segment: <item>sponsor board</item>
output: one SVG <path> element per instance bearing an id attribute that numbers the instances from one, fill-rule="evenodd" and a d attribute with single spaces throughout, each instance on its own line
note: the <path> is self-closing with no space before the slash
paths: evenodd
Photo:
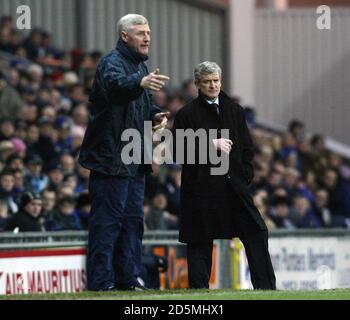
<path id="1" fill-rule="evenodd" d="M 0 294 L 22 294 L 74 292 L 80 292 L 84 290 L 86 286 L 85 255 L 87 251 L 83 248 L 71 248 L 69 249 L 45 249 L 6 251 L 0 252 Z"/>
<path id="2" fill-rule="evenodd" d="M 269 238 L 269 251 L 274 268 L 276 277 L 276 285 L 278 290 L 318 290 L 342 288 L 350 288 L 350 238 L 324 237 L 319 238 L 301 237 L 296 238 L 290 237 L 283 238 Z M 249 268 L 242 243 L 237 239 L 232 240 L 233 264 L 233 287 L 236 289 L 252 289 L 250 278 Z"/>
<path id="3" fill-rule="evenodd" d="M 86 287 L 86 249 L 82 247 L 77 248 L 60 248 L 17 250 L 0 251 L 0 294 L 7 295 L 21 294 L 82 292 Z M 158 255 L 167 257 L 168 261 L 168 268 L 166 272 L 160 274 L 160 289 L 169 289 L 188 288 L 186 250 L 186 246 L 179 244 L 177 245 L 160 245 L 146 246 L 147 249 Z M 218 273 L 219 259 L 217 247 L 214 243 L 212 271 L 210 282 L 210 288 L 218 288 Z"/>

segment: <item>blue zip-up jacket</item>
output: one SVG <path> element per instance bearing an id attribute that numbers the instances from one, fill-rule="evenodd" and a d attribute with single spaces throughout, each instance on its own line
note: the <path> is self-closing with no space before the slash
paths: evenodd
<path id="1" fill-rule="evenodd" d="M 151 121 L 156 113 L 162 111 L 153 105 L 152 97 L 149 91 L 143 89 L 140 85 L 141 79 L 149 74 L 145 61 L 148 57 L 135 52 L 120 39 L 116 48 L 102 58 L 97 68 L 93 85 L 89 98 L 91 105 L 88 125 L 79 155 L 79 162 L 83 167 L 104 174 L 115 176 L 130 177 L 135 175 L 139 168 L 138 164 L 124 164 L 121 159 L 122 148 L 129 142 L 122 142 L 121 137 L 123 130 L 133 128 L 140 132 L 142 139 L 142 147 L 141 154 L 143 154 L 144 121 Z M 147 166 L 146 171 L 150 171 L 151 166 Z"/>

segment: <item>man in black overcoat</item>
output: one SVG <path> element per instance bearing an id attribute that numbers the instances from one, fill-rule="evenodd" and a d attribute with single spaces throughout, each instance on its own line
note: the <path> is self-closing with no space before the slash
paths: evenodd
<path id="1" fill-rule="evenodd" d="M 174 123 L 174 133 L 180 129 L 191 129 L 196 130 L 203 129 L 207 132 L 211 129 L 217 129 L 217 139 L 208 139 L 209 148 L 214 148 L 218 154 L 227 155 L 227 169 L 224 174 L 214 175 L 211 169 L 218 167 L 211 163 L 201 164 L 198 160 L 198 154 L 197 150 L 195 164 L 189 164 L 185 159 L 182 172 L 180 226 L 179 241 L 187 244 L 187 251 L 189 282 L 190 288 L 208 288 L 212 261 L 213 239 L 231 239 L 238 236 L 244 245 L 250 269 L 251 278 L 254 289 L 275 289 L 275 276 L 268 249 L 268 233 L 267 228 L 249 193 L 248 186 L 252 180 L 254 175 L 252 163 L 253 155 L 253 145 L 246 122 L 243 108 L 227 96 L 221 89 L 221 69 L 215 62 L 202 62 L 195 70 L 195 82 L 199 90 L 199 96 L 194 100 L 183 107 L 176 115 Z M 220 136 L 224 129 L 228 129 L 229 136 L 224 137 Z M 199 148 L 198 140 L 192 147 Z M 176 137 L 175 146 L 180 143 Z M 184 149 L 187 150 L 186 139 Z"/>

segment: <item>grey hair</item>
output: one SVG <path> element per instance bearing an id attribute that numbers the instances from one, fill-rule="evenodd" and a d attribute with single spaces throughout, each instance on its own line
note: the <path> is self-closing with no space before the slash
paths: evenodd
<path id="1" fill-rule="evenodd" d="M 222 71 L 220 67 L 217 63 L 208 61 L 204 61 L 206 62 L 203 62 L 198 65 L 197 66 L 194 71 L 194 78 L 196 82 L 199 81 L 202 75 L 206 75 L 218 73 L 221 79 Z"/>
<path id="2" fill-rule="evenodd" d="M 143 16 L 138 14 L 127 14 L 120 19 L 117 24 L 117 31 L 119 36 L 121 36 L 122 32 L 128 32 L 132 26 L 139 25 L 143 25 L 148 24 L 148 20 Z"/>

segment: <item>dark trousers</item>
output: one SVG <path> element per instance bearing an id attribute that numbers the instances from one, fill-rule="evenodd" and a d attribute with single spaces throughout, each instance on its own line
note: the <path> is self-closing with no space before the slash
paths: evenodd
<path id="1" fill-rule="evenodd" d="M 137 283 L 136 280 L 140 273 L 142 251 L 143 223 L 144 175 L 139 173 L 134 177 L 127 178 L 110 176 L 105 175 L 92 171 L 90 176 L 89 187 L 89 191 L 91 199 L 91 213 L 89 223 L 89 231 L 87 261 L 87 278 L 88 290 L 105 290 L 111 287 L 127 288 Z"/>
<path id="2" fill-rule="evenodd" d="M 209 281 L 211 272 L 212 262 L 212 256 L 213 242 L 209 243 L 189 243 L 187 246 L 187 255 L 188 273 L 189 285 L 191 289 L 209 288 Z"/>
<path id="3" fill-rule="evenodd" d="M 240 239 L 244 245 L 249 266 L 250 269 L 251 279 L 254 289 L 275 290 L 276 288 L 276 281 L 273 268 L 268 250 L 268 235 L 267 231 L 259 231 L 259 232 L 247 234 L 240 237 Z M 188 268 L 189 286 L 194 289 L 203 288 L 209 288 L 209 283 L 212 261 L 212 254 L 213 242 L 207 243 L 187 244 L 187 258 Z"/>

